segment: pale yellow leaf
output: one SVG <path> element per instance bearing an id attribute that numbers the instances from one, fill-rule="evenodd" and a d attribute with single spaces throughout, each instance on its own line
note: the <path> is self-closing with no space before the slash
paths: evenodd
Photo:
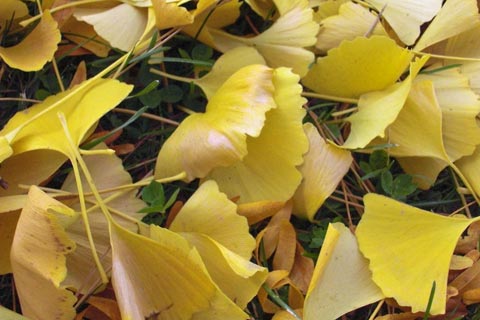
<path id="1" fill-rule="evenodd" d="M 0 318 L 4 320 L 28 320 L 27 318 L 21 315 L 2 306 L 0 306 Z"/>
<path id="2" fill-rule="evenodd" d="M 67 274 L 66 261 L 66 256 L 75 249 L 75 244 L 65 232 L 65 228 L 78 217 L 73 210 L 48 196 L 34 185 L 29 191 L 28 200 L 22 211 L 16 230 L 11 252 L 11 262 L 17 291 L 19 295 L 23 315 L 31 319 L 72 319 L 76 313 L 73 306 L 76 300 L 74 293 L 66 289 L 62 283 Z"/>
<path id="3" fill-rule="evenodd" d="M 107 41 L 99 36 L 97 34 L 92 26 L 85 22 L 78 21 L 72 16 L 62 25 L 61 30 L 65 37 L 71 41 L 77 44 L 93 53 L 99 57 L 107 57 L 111 48 Z"/>
<path id="4" fill-rule="evenodd" d="M 352 162 L 352 158 L 351 153 L 325 141 L 319 134 L 316 128 L 310 123 L 305 123 L 304 129 L 309 141 L 309 150 L 304 157 L 304 163 L 300 168 L 303 178 L 302 182 L 296 191 L 293 200 L 294 205 L 293 212 L 296 215 L 313 221 L 316 213 L 323 203 L 333 192 L 341 180 L 347 172 Z"/>
<path id="5" fill-rule="evenodd" d="M 225 295 L 242 309 L 246 307 L 248 302 L 255 296 L 268 275 L 268 270 L 250 262 L 249 258 L 245 258 L 228 249 L 224 246 L 207 235 L 198 233 L 186 232 L 180 232 L 179 234 L 186 239 L 198 251 L 207 270 L 212 279 Z"/>
<path id="6" fill-rule="evenodd" d="M 70 272 L 64 282 L 84 293 L 101 280 L 92 257 L 90 245 L 86 235 L 83 220 L 79 219 L 66 229 L 68 235 L 76 244 L 77 249 L 67 258 L 67 266 Z M 84 160 L 93 178 L 96 187 L 100 190 L 131 184 L 133 179 L 123 167 L 122 161 L 114 154 L 85 155 Z M 125 214 L 126 218 L 114 214 L 115 221 L 123 227 L 131 231 L 136 231 L 139 227 L 128 218 L 140 220 L 144 214 L 136 213 L 148 205 L 136 197 L 137 190 L 127 190 L 115 192 L 103 193 L 102 196 L 108 208 L 112 211 L 117 211 Z M 102 263 L 106 270 L 111 268 L 111 252 L 110 237 L 107 231 L 109 227 L 108 222 L 99 208 L 88 213 L 92 235 L 99 256 L 103 257 Z M 73 171 L 66 178 L 61 189 L 74 193 L 78 192 Z M 81 181 L 84 192 L 91 192 L 90 188 L 85 177 L 81 175 Z M 97 203 L 93 195 L 87 198 L 87 209 Z M 74 201 L 70 206 L 80 212 L 80 204 Z M 103 143 L 96 146 L 96 150 L 107 149 Z"/>
<path id="7" fill-rule="evenodd" d="M 442 135 L 442 114 L 437 102 L 432 81 L 425 80 L 423 81 L 417 81 L 413 84 L 406 102 L 396 118 L 394 123 L 387 129 L 389 142 L 396 145 L 388 151 L 393 155 L 400 157 L 405 156 L 432 157 L 448 162 L 448 157 L 445 151 Z"/>
<path id="8" fill-rule="evenodd" d="M 110 43 L 114 47 L 126 51 L 131 50 L 140 39 L 146 28 L 147 24 L 147 9 L 134 7 L 126 3 L 123 3 L 107 9 L 102 8 L 98 9 L 94 8 L 76 8 L 74 15 L 77 20 L 85 22 L 93 26 L 97 34 Z"/>
<path id="9" fill-rule="evenodd" d="M 415 45 L 414 49 L 419 51 L 441 41 L 457 35 L 463 32 L 474 28 L 480 25 L 480 15 L 478 12 L 477 0 L 447 0 L 439 12 L 422 35 L 418 42 Z"/>
<path id="10" fill-rule="evenodd" d="M 343 40 L 352 40 L 357 37 L 364 36 L 368 33 L 374 35 L 387 36 L 386 32 L 382 25 L 378 20 L 377 16 L 372 13 L 361 5 L 350 2 L 346 2 L 340 6 L 338 14 L 328 17 L 320 21 L 320 30 L 317 36 L 317 42 L 315 47 L 321 51 L 326 52 L 331 49 L 339 46 Z"/>
<path id="11" fill-rule="evenodd" d="M 478 97 L 470 87 L 469 80 L 466 76 L 462 75 L 456 67 L 431 74 L 422 74 L 417 77 L 417 82 L 425 79 L 433 82 L 436 98 L 442 114 L 442 125 L 443 139 L 446 151 L 451 161 L 455 161 L 460 158 L 467 155 L 471 155 L 475 149 L 480 143 L 480 129 L 477 124 L 476 116 L 480 113 L 480 102 Z M 434 69 L 441 66 L 437 64 L 430 67 L 429 69 Z"/>
<path id="12" fill-rule="evenodd" d="M 334 320 L 346 313 L 379 300 L 384 297 L 381 291 L 371 279 L 371 273 L 368 269 L 368 262 L 359 251 L 357 241 L 354 235 L 342 223 L 335 223 L 329 225 L 325 238 L 306 297 L 304 308 L 304 320 L 310 320 L 321 319 Z"/>
<path id="13" fill-rule="evenodd" d="M 270 67 L 287 67 L 292 68 L 294 72 L 303 77 L 307 72 L 309 65 L 314 59 L 313 53 L 304 48 L 315 44 L 318 30 L 318 26 L 313 20 L 313 11 L 309 8 L 306 0 L 296 1 L 294 7 L 276 20 L 271 27 L 259 35 L 252 37 L 238 37 L 216 29 L 211 29 L 210 32 L 213 38 L 216 48 L 224 52 L 239 46 L 253 46 L 261 53 Z"/>
<path id="14" fill-rule="evenodd" d="M 151 317 L 157 319 L 243 319 L 249 317 L 222 293 L 209 276 L 197 250 L 190 245 L 184 238 L 174 232 L 152 225 L 150 231 L 150 238 L 133 233 L 113 223 L 111 228 L 113 255 L 113 285 L 122 316 L 126 319 L 143 319 Z"/>
<path id="15" fill-rule="evenodd" d="M 451 260 L 450 263 L 449 269 L 452 270 L 463 270 L 469 268 L 473 265 L 473 260 L 467 256 L 453 255 Z"/>
<path id="16" fill-rule="evenodd" d="M 208 74 L 197 80 L 192 80 L 195 84 L 201 87 L 208 100 L 213 97 L 215 93 L 227 79 L 237 71 L 244 67 L 255 64 L 266 65 L 265 61 L 255 48 L 248 47 L 239 47 L 228 51 L 218 58 L 213 66 L 211 71 Z"/>
<path id="17" fill-rule="evenodd" d="M 413 45 L 420 34 L 420 26 L 424 23 L 430 21 L 439 11 L 442 5 L 443 0 L 367 0 L 367 2 L 373 5 L 379 11 L 383 9 L 382 15 L 392 27 L 401 41 L 407 45 Z"/>
<path id="18" fill-rule="evenodd" d="M 217 184 L 213 181 L 205 181 L 184 205 L 171 224 L 169 229 L 176 232 L 191 233 L 197 233 L 205 235 L 237 254 L 243 258 L 249 260 L 255 247 L 255 240 L 249 233 L 249 229 L 246 218 L 241 216 L 236 213 L 237 206 L 227 198 L 225 194 L 219 192 Z"/>

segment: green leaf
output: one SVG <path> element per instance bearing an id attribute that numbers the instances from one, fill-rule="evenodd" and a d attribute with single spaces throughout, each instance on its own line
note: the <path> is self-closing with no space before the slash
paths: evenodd
<path id="1" fill-rule="evenodd" d="M 376 150 L 371 154 L 369 159 L 369 163 L 372 169 L 372 170 L 376 170 L 381 169 L 388 167 L 389 158 L 387 152 L 384 150 Z"/>
<path id="2" fill-rule="evenodd" d="M 167 87 L 165 87 L 160 90 L 161 91 L 161 95 L 164 101 L 168 103 L 175 103 L 181 100 L 184 94 L 183 90 L 178 86 L 176 85 L 170 85 Z"/>
<path id="3" fill-rule="evenodd" d="M 383 189 L 387 194 L 392 195 L 393 193 L 393 177 L 390 171 L 388 171 L 386 170 L 382 172 L 381 177 L 381 185 Z"/>
<path id="4" fill-rule="evenodd" d="M 398 176 L 394 179 L 393 185 L 393 189 L 392 196 L 393 196 L 398 199 L 399 198 L 405 197 L 409 195 L 415 191 L 416 190 L 416 186 L 413 182 L 412 176 L 411 176 L 407 174 L 402 174 Z"/>
<path id="5" fill-rule="evenodd" d="M 151 183 L 142 190 L 142 199 L 149 204 L 154 204 L 157 206 L 162 205 L 162 208 L 165 203 L 165 196 L 163 186 L 162 184 L 155 181 L 152 181 Z"/>
<path id="6" fill-rule="evenodd" d="M 371 166 L 369 165 L 370 164 L 364 161 L 360 161 L 359 164 L 360 167 L 362 171 L 366 174 L 370 173 L 372 170 Z"/>
<path id="7" fill-rule="evenodd" d="M 207 46 L 202 44 L 197 44 L 193 49 L 191 54 L 193 59 L 198 60 L 202 60 L 206 61 L 210 59 L 212 57 L 213 53 L 213 49 Z"/>
<path id="8" fill-rule="evenodd" d="M 142 96 L 138 99 L 146 106 L 151 107 L 158 107 L 162 101 L 162 91 L 158 90 L 154 90 Z"/>

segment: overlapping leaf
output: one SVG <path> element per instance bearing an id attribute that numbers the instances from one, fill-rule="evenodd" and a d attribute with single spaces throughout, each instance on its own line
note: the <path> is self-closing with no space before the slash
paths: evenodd
<path id="1" fill-rule="evenodd" d="M 309 219 L 311 221 L 315 218 L 315 214 L 322 204 L 335 189 L 348 170 L 352 162 L 352 158 L 349 151 L 343 150 L 334 145 L 326 143 L 311 123 L 304 124 L 304 129 L 309 140 L 309 150 L 305 155 L 303 164 L 300 168 L 303 178 L 302 182 L 296 191 L 293 199 L 294 205 L 293 212 L 299 216 Z"/>
<path id="2" fill-rule="evenodd" d="M 383 90 L 395 83 L 408 65 L 413 56 L 409 51 L 400 47 L 392 40 L 384 36 L 373 36 L 369 38 L 359 37 L 353 40 L 343 41 L 340 46 L 329 51 L 327 57 L 318 58 L 316 62 L 307 75 L 303 78 L 302 83 L 307 87 L 318 93 L 341 97 L 356 98 L 367 92 Z"/>
<path id="3" fill-rule="evenodd" d="M 11 47 L 0 47 L 0 58 L 13 68 L 16 68 L 25 71 L 36 71 L 41 69 L 47 62 L 51 61 L 60 41 L 61 37 L 57 24 L 48 11 L 46 11 L 42 16 L 39 24 L 34 28 L 32 32 L 25 37 L 19 44 Z M 35 55 L 31 54 L 35 51 Z"/>
<path id="4" fill-rule="evenodd" d="M 329 225 L 312 280 L 309 287 L 304 306 L 304 320 L 317 319 L 334 320 L 348 312 L 379 300 L 384 297 L 380 289 L 371 279 L 371 273 L 368 269 L 368 262 L 359 251 L 357 241 L 354 235 L 341 222 Z"/>
<path id="5" fill-rule="evenodd" d="M 312 11 L 305 0 L 296 0 L 289 11 L 280 16 L 269 29 L 258 35 L 250 38 L 234 36 L 223 31 L 212 29 L 210 31 L 216 48 L 224 52 L 239 46 L 253 46 L 262 54 L 270 67 L 290 67 L 296 73 L 303 77 L 307 73 L 309 64 L 315 59 L 313 53 L 303 48 L 315 44 L 318 26 L 313 20 L 312 15 Z"/>
<path id="6" fill-rule="evenodd" d="M 75 243 L 66 235 L 65 228 L 78 217 L 73 210 L 49 197 L 36 187 L 32 187 L 29 192 L 28 201 L 21 214 L 15 234 L 11 254 L 12 267 L 17 290 L 24 315 L 31 319 L 71 319 L 76 315 L 73 305 L 76 300 L 74 294 L 62 284 L 67 274 L 66 261 L 66 255 L 72 252 L 75 248 Z"/>
<path id="7" fill-rule="evenodd" d="M 401 306 L 412 306 L 412 312 L 425 311 L 427 307 L 432 286 L 435 282 L 436 288 L 433 295 L 431 314 L 441 314 L 445 312 L 448 272 L 451 258 L 458 239 L 464 230 L 475 220 L 453 217 L 446 217 L 416 208 L 376 194 L 369 194 L 364 197 L 365 211 L 356 233 L 361 252 L 370 261 L 369 267 L 372 272 L 374 281 L 381 289 L 385 296 L 394 298 Z"/>
<path id="8" fill-rule="evenodd" d="M 306 101 L 300 96 L 301 87 L 298 83 L 299 77 L 284 67 L 273 71 L 272 81 L 274 86 L 273 98 L 277 107 L 266 113 L 266 120 L 259 137 L 247 137 L 247 146 L 248 152 L 242 160 L 238 161 L 227 167 L 217 167 L 207 176 L 217 182 L 221 191 L 226 193 L 230 197 L 240 196 L 239 203 L 243 203 L 267 200 L 272 201 L 286 201 L 292 197 L 302 178 L 300 173 L 296 167 L 303 163 L 303 155 L 308 149 L 308 141 L 304 132 L 301 121 L 305 114 L 302 104 Z"/>

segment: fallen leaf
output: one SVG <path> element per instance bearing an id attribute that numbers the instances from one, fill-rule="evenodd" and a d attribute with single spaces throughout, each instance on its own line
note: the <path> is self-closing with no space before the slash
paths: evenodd
<path id="1" fill-rule="evenodd" d="M 16 288 L 19 296 L 23 314 L 30 319 L 73 319 L 76 313 L 73 307 L 76 299 L 73 293 L 62 284 L 67 274 L 66 259 L 68 254 L 75 250 L 75 243 L 67 235 L 64 229 L 78 217 L 73 210 L 48 196 L 34 185 L 29 191 L 28 200 L 20 216 L 12 245 L 11 260 Z"/>
<path id="2" fill-rule="evenodd" d="M 372 276 L 368 268 L 368 261 L 363 257 L 358 248 L 357 241 L 349 229 L 340 223 L 329 224 L 325 238 L 305 300 L 304 315 L 304 320 L 317 319 L 334 320 L 346 313 L 384 298 L 382 292 L 372 280 Z"/>

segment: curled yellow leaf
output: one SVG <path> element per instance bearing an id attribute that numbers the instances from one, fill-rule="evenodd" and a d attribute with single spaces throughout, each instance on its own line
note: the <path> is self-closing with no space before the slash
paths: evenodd
<path id="1" fill-rule="evenodd" d="M 16 286 L 20 299 L 23 314 L 31 319 L 73 319 L 76 313 L 73 305 L 76 300 L 74 294 L 62 285 L 67 273 L 66 262 L 66 256 L 75 249 L 75 243 L 66 235 L 65 228 L 78 217 L 73 210 L 48 196 L 34 185 L 29 191 L 28 200 L 23 210 L 18 223 L 12 247 L 11 256 L 12 267 Z"/>
<path id="2" fill-rule="evenodd" d="M 47 62 L 52 60 L 58 44 L 61 39 L 60 31 L 58 30 L 56 22 L 47 9 L 43 14 L 39 24 L 34 29 L 22 42 L 12 47 L 0 47 L 0 56 L 10 67 L 26 71 L 36 71 L 41 69 Z"/>

